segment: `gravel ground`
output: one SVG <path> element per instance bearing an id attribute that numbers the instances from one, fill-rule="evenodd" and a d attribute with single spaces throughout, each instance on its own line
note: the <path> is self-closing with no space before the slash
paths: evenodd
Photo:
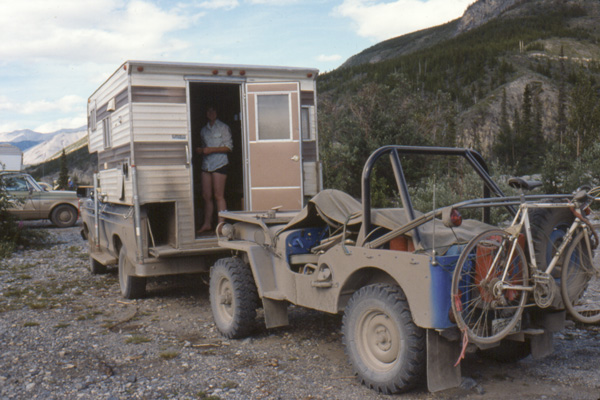
<path id="1" fill-rule="evenodd" d="M 347 363 L 340 337 L 341 318 L 295 307 L 290 308 L 290 327 L 271 330 L 259 329 L 252 337 L 242 340 L 227 340 L 220 336 L 212 323 L 205 276 L 173 277 L 149 280 L 148 296 L 143 300 L 125 301 L 120 297 L 116 271 L 111 269 L 107 275 L 92 276 L 87 269 L 87 245 L 79 235 L 79 227 L 58 229 L 45 222 L 28 223 L 29 228 L 40 228 L 48 233 L 47 243 L 35 249 L 20 250 L 11 258 L 0 262 L 0 399 L 366 399 L 498 399 L 508 397 L 538 399 L 600 399 L 600 327 L 569 324 L 567 328 L 555 336 L 555 353 L 541 360 L 525 359 L 515 364 L 502 364 L 470 355 L 462 363 L 463 387 L 432 394 L 428 393 L 424 385 L 407 394 L 392 396 L 380 395 L 359 384 Z"/>

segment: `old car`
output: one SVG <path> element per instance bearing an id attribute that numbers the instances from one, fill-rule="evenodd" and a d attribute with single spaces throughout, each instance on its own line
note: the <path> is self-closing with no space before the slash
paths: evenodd
<path id="1" fill-rule="evenodd" d="M 46 191 L 28 174 L 20 172 L 0 172 L 1 183 L 9 196 L 11 206 L 8 211 L 20 220 L 50 219 L 52 223 L 61 228 L 75 225 L 78 218 L 78 207 L 79 203 L 75 191 Z"/>

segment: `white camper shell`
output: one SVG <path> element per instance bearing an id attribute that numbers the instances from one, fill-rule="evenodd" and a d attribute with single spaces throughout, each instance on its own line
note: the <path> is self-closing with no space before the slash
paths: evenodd
<path id="1" fill-rule="evenodd" d="M 207 271 L 216 253 L 222 252 L 213 233 L 201 235 L 197 232 L 204 222 L 200 164 L 202 159 L 194 150 L 200 146 L 200 130 L 207 124 L 206 110 L 210 105 L 216 108 L 219 119 L 230 127 L 233 138 L 233 150 L 230 154 L 225 194 L 228 210 L 259 211 L 279 207 L 283 210 L 298 210 L 322 187 L 317 145 L 316 98 L 316 69 L 300 68 L 135 61 L 126 61 L 88 99 L 88 144 L 90 153 L 98 152 L 98 171 L 95 177 L 95 194 L 82 207 L 83 228 L 90 241 L 90 265 L 94 273 L 118 261 L 122 292 L 127 298 L 142 295 L 146 276 Z M 211 226 L 216 227 L 216 211 Z M 128 288 L 138 293 L 128 293 Z"/>
<path id="2" fill-rule="evenodd" d="M 0 144 L 0 171 L 22 171 L 22 164 L 23 156 L 22 152 L 18 147 L 8 144 Z"/>

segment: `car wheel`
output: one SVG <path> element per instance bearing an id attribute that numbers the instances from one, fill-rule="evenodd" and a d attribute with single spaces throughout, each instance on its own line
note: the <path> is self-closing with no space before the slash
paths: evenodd
<path id="1" fill-rule="evenodd" d="M 56 207 L 52 212 L 50 218 L 53 224 L 60 228 L 70 227 L 75 225 L 78 216 L 77 211 L 73 206 L 64 204 Z"/>

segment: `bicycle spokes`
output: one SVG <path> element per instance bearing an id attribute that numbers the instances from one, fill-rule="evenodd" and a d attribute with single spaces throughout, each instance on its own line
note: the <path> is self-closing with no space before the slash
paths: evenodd
<path id="1" fill-rule="evenodd" d="M 563 267 L 561 283 L 561 289 L 565 306 L 571 315 L 578 321 L 588 323 L 594 323 L 600 321 L 600 272 L 593 262 L 593 255 L 590 242 L 586 231 L 582 230 L 575 238 L 567 250 Z"/>
<path id="2" fill-rule="evenodd" d="M 508 233 L 501 230 L 491 230 L 478 235 L 467 244 L 458 262 L 454 273 L 452 287 L 453 309 L 459 327 L 467 330 L 470 340 L 480 343 L 492 343 L 501 339 L 515 329 L 519 321 L 526 298 L 526 293 L 521 289 L 527 283 L 528 275 L 526 260 L 522 247 L 515 243 L 515 249 Z"/>

